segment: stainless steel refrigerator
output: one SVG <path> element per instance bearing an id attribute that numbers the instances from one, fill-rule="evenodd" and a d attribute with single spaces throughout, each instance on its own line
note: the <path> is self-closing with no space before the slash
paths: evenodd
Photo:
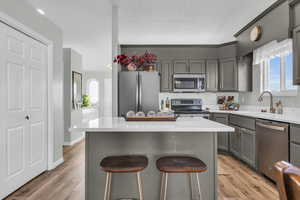
<path id="1" fill-rule="evenodd" d="M 157 112 L 159 109 L 159 101 L 160 81 L 160 77 L 158 72 L 119 72 L 119 89 L 118 87 L 119 93 L 118 101 L 119 109 L 119 116 L 126 116 L 126 113 L 131 110 L 136 112 L 141 111 L 146 112 L 153 111 Z"/>

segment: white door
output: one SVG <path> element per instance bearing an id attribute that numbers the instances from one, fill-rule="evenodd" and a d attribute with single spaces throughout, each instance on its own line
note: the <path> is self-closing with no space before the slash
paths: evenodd
<path id="1" fill-rule="evenodd" d="M 47 169 L 47 47 L 22 33 L 4 24 L 0 23 L 0 92 L 1 96 L 0 105 L 0 118 L 1 122 L 0 127 L 0 199 L 1 199 L 17 189 L 21 186 Z"/>

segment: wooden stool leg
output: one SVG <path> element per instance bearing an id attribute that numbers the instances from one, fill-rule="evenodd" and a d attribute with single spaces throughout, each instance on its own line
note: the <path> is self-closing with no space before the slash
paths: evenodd
<path id="1" fill-rule="evenodd" d="M 200 200 L 202 200 L 202 196 L 200 184 L 199 180 L 199 176 L 198 173 L 196 173 L 197 183 L 199 195 Z"/>
<path id="2" fill-rule="evenodd" d="M 144 200 L 143 195 L 142 183 L 141 179 L 140 172 L 137 172 L 137 180 L 138 184 L 139 196 L 139 200 Z"/>
<path id="3" fill-rule="evenodd" d="M 165 177 L 165 173 L 161 173 L 161 185 L 160 196 L 160 200 L 163 200 L 164 189 Z"/>
<path id="4" fill-rule="evenodd" d="M 164 191 L 163 200 L 166 200 L 167 198 L 167 193 L 168 179 L 168 173 L 165 173 L 165 177 L 164 180 L 165 178 L 164 185 Z"/>
<path id="5" fill-rule="evenodd" d="M 104 196 L 104 200 L 110 200 L 110 196 L 111 186 L 112 173 L 107 173 L 106 179 L 106 183 Z"/>

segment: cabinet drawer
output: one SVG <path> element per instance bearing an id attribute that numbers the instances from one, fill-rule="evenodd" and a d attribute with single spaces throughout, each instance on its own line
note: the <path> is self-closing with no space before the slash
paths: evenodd
<path id="1" fill-rule="evenodd" d="M 214 121 L 224 124 L 224 125 L 228 125 L 228 114 L 220 114 L 216 113 L 212 116 L 214 116 Z"/>
<path id="2" fill-rule="evenodd" d="M 300 167 L 300 145 L 298 145 L 293 143 L 290 144 L 290 149 L 291 163 L 296 166 Z"/>
<path id="3" fill-rule="evenodd" d="M 235 115 L 230 115 L 230 123 L 240 127 L 252 130 L 255 130 L 255 119 L 247 117 Z"/>
<path id="4" fill-rule="evenodd" d="M 298 143 L 300 146 L 300 126 L 298 125 L 291 125 L 290 130 L 290 138 L 291 142 Z"/>

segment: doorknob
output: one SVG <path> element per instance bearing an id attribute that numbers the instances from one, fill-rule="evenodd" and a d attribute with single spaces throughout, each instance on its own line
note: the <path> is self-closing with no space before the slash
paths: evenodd
<path id="1" fill-rule="evenodd" d="M 27 120 L 31 119 L 30 118 L 28 115 L 24 118 Z"/>

